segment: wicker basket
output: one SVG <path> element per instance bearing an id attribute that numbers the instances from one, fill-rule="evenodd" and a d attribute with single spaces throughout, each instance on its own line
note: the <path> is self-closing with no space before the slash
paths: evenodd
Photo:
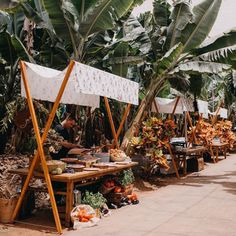
<path id="1" fill-rule="evenodd" d="M 121 162 L 125 161 L 125 157 L 123 156 L 116 156 L 116 157 L 112 155 L 110 155 L 110 160 L 113 162 Z"/>
<path id="2" fill-rule="evenodd" d="M 63 169 L 61 170 L 64 171 L 66 167 L 66 163 L 62 162 L 63 161 L 49 160 L 51 161 L 47 161 L 47 168 L 48 166 L 49 173 L 58 168 L 59 168 Z M 40 162 L 38 170 L 42 172 L 43 170 L 41 163 Z"/>
<path id="3" fill-rule="evenodd" d="M 8 199 L 0 198 L 0 222 L 3 223 L 12 223 L 11 219 L 14 209 L 15 209 L 18 198 L 14 198 Z"/>

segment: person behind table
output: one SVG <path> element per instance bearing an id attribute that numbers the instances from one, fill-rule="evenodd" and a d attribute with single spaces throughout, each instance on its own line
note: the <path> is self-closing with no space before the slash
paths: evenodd
<path id="1" fill-rule="evenodd" d="M 70 137 L 69 132 L 69 130 L 75 126 L 75 118 L 69 115 L 67 115 L 65 119 L 59 124 L 54 128 L 57 133 L 64 138 L 64 141 L 61 143 L 62 147 L 58 153 L 55 153 L 51 154 L 53 159 L 58 160 L 66 157 L 70 149 L 81 147 L 79 145 L 75 144 L 69 142 Z"/>

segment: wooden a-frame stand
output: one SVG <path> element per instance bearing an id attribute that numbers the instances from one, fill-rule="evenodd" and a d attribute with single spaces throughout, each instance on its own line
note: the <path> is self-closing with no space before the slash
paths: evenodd
<path id="1" fill-rule="evenodd" d="M 40 132 L 32 97 L 30 91 L 27 79 L 26 72 L 26 66 L 24 62 L 20 61 L 21 72 L 26 94 L 26 96 L 35 134 L 38 148 L 37 147 L 37 152 L 34 157 L 30 167 L 29 171 L 22 188 L 20 196 L 18 200 L 12 216 L 13 223 L 18 214 L 31 179 L 37 163 L 39 161 L 41 162 L 44 175 L 52 207 L 56 228 L 59 234 L 62 234 L 62 229 L 61 222 L 59 216 L 54 194 L 48 168 L 46 162 L 45 156 L 43 148 L 43 144 L 47 137 L 48 132 L 52 124 L 58 107 L 66 86 L 69 79 L 75 63 L 75 61 L 71 61 L 69 65 L 62 83 L 55 101 L 51 112 L 49 115 L 42 137 L 40 136 Z M 105 104 L 109 119 L 114 139 L 114 145 L 119 148 L 118 138 L 120 134 L 124 124 L 125 120 L 128 115 L 130 108 L 131 104 L 128 104 L 126 108 L 121 122 L 118 131 L 116 132 L 111 112 L 108 100 L 105 96 Z"/>
<path id="2" fill-rule="evenodd" d="M 127 104 L 127 105 L 120 124 L 118 129 L 116 133 L 116 131 L 112 115 L 110 108 L 109 102 L 107 98 L 108 97 L 104 97 L 106 109 L 107 111 L 110 124 L 112 132 L 112 133 L 114 140 L 112 147 L 114 147 L 119 148 L 119 144 L 118 139 L 124 125 L 126 119 L 128 115 L 130 110 L 131 104 Z"/>
<path id="3" fill-rule="evenodd" d="M 176 175 L 177 178 L 180 179 L 179 173 L 177 167 L 175 160 L 175 157 L 172 151 L 170 143 L 166 142 L 162 144 L 164 144 L 164 145 L 167 149 L 171 157 L 171 159 Z M 174 105 L 174 106 L 171 114 L 172 120 L 175 113 L 178 103 L 179 103 L 180 97 L 178 96 Z M 158 107 L 155 98 L 154 100 L 154 106 L 157 113 L 159 113 Z"/>

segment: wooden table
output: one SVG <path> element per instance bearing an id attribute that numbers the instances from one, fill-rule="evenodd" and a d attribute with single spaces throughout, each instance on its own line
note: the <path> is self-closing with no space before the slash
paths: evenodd
<path id="1" fill-rule="evenodd" d="M 214 162 L 218 162 L 219 158 L 218 159 L 219 155 L 219 150 L 223 150 L 224 156 L 226 160 L 227 154 L 227 150 L 229 146 L 229 144 L 227 143 L 214 143 L 210 145 L 212 152 Z M 214 158 L 214 149 L 215 151 L 215 157 L 217 158 Z"/>
<path id="2" fill-rule="evenodd" d="M 191 158 L 195 157 L 193 158 L 203 157 L 203 153 L 207 150 L 204 146 L 199 146 L 195 147 L 192 147 L 184 148 L 180 151 L 175 151 L 173 148 L 173 153 L 176 157 L 176 158 L 181 160 L 182 162 L 183 160 L 183 175 L 185 176 L 187 173 L 187 166 L 186 161 L 187 163 L 187 157 Z"/>
<path id="3" fill-rule="evenodd" d="M 102 169 L 94 171 L 87 171 L 72 173 L 64 173 L 60 175 L 50 175 L 51 179 L 51 181 L 56 182 L 61 182 L 66 184 L 66 192 L 57 192 L 57 194 L 65 195 L 66 197 L 66 207 L 65 220 L 65 224 L 68 228 L 70 225 L 70 213 L 73 208 L 73 195 L 74 185 L 79 182 L 92 179 L 101 177 L 106 175 L 119 173 L 120 171 L 131 168 L 139 164 L 136 162 L 132 162 L 127 164 L 121 164 L 123 165 L 118 164 L 114 167 L 110 167 L 106 169 Z M 8 171 L 13 174 L 17 174 L 21 176 L 22 177 L 22 181 L 24 181 L 26 176 L 28 175 L 28 169 L 26 168 L 22 168 L 20 169 L 16 169 Z M 36 178 L 40 178 L 44 179 L 44 177 L 43 173 L 38 172 L 34 172 L 33 177 Z"/>

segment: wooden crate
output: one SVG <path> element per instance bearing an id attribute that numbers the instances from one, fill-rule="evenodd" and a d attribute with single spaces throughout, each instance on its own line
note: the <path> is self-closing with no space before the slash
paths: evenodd
<path id="1" fill-rule="evenodd" d="M 198 172 L 204 169 L 204 158 L 200 157 L 196 158 L 192 158 L 187 160 L 187 171 L 192 172 Z"/>

